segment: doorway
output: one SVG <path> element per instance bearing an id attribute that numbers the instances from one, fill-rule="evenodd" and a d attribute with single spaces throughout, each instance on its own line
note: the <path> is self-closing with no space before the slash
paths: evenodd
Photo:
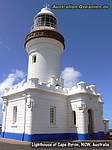
<path id="1" fill-rule="evenodd" d="M 88 109 L 88 133 L 91 134 L 94 132 L 94 120 L 93 116 L 94 116 L 92 109 Z"/>

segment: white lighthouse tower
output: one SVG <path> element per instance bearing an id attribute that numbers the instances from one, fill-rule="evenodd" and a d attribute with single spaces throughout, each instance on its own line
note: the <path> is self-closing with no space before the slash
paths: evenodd
<path id="1" fill-rule="evenodd" d="M 65 81 L 60 77 L 59 68 L 60 56 L 63 51 L 64 47 L 64 39 L 62 35 L 57 31 L 57 20 L 55 16 L 48 7 L 44 7 L 34 18 L 34 24 L 32 28 L 30 33 L 26 36 L 25 41 L 25 47 L 28 54 L 29 59 L 28 64 L 28 72 L 27 81 L 21 85 L 21 84 L 15 86 L 5 90 L 3 97 L 3 116 L 2 131 L 0 135 L 5 138 L 27 141 L 31 142 L 32 141 L 70 140 L 78 140 L 97 139 L 101 139 L 105 137 L 108 133 L 108 120 L 103 120 L 103 103 L 102 99 L 101 94 L 97 93 L 95 85 L 88 85 L 84 82 L 80 82 L 71 88 L 65 88 L 63 82 Z"/>
<path id="2" fill-rule="evenodd" d="M 51 80 L 55 79 L 59 79 L 59 68 L 60 56 L 63 51 L 64 45 L 64 39 L 62 35 L 57 31 L 57 20 L 55 16 L 51 11 L 49 8 L 45 7 L 46 8 L 42 8 L 40 12 L 34 17 L 34 24 L 32 28 L 30 33 L 26 36 L 25 43 L 25 47 L 29 56 L 28 73 L 28 80 L 32 78 L 37 78 L 43 83 L 47 83 L 51 82 Z M 58 83 L 59 85 L 62 83 Z"/>

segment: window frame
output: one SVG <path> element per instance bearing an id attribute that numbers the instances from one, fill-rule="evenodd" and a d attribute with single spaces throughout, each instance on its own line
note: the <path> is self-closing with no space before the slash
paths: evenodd
<path id="1" fill-rule="evenodd" d="M 76 110 L 72 111 L 73 115 L 73 125 L 75 125 L 75 127 L 77 122 L 76 121 L 76 111 L 74 111 Z"/>
<path id="2" fill-rule="evenodd" d="M 51 127 L 52 125 L 56 125 L 56 106 L 50 106 L 50 123 Z"/>
<path id="3" fill-rule="evenodd" d="M 36 63 L 37 58 L 36 55 L 33 55 L 32 58 L 32 63 Z"/>
<path id="4" fill-rule="evenodd" d="M 36 22 L 37 26 L 44 26 L 56 28 L 57 24 L 57 22 L 56 18 L 47 14 L 41 14 L 43 15 L 39 15 L 37 18 L 37 21 Z"/>
<path id="5" fill-rule="evenodd" d="M 13 106 L 13 124 L 16 124 L 17 122 L 17 106 Z"/>

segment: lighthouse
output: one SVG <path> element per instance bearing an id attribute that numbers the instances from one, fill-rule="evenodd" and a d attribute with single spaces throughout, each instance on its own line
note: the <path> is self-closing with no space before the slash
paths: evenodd
<path id="1" fill-rule="evenodd" d="M 4 138 L 13 139 L 30 142 L 39 141 L 50 141 L 73 140 L 103 139 L 108 134 L 109 128 L 109 121 L 103 118 L 103 102 L 101 94 L 97 92 L 95 85 L 89 85 L 82 81 L 70 88 L 66 88 L 64 85 L 64 79 L 61 78 L 59 70 L 60 57 L 65 47 L 64 41 L 64 37 L 58 32 L 57 25 L 57 18 L 48 7 L 44 7 L 34 18 L 34 23 L 29 34 L 26 36 L 24 45 L 26 50 L 28 54 L 28 67 L 27 82 L 8 88 L 4 91 L 3 100 L 3 116 L 2 131 L 0 135 Z"/>
<path id="2" fill-rule="evenodd" d="M 49 83 L 54 79 L 59 79 L 60 77 L 59 68 L 60 56 L 63 51 L 64 47 L 64 37 L 58 32 L 57 27 L 57 19 L 55 15 L 51 12 L 50 8 L 46 7 L 44 8 L 42 8 L 40 12 L 34 17 L 34 24 L 32 28 L 31 27 L 31 32 L 26 36 L 25 41 L 25 47 L 29 57 L 28 68 L 28 80 L 32 78 L 37 78 L 43 83 Z M 59 85 L 61 84 L 59 83 L 58 83 Z"/>

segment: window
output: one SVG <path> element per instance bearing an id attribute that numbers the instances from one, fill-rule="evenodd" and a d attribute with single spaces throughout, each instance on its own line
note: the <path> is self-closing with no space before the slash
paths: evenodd
<path id="1" fill-rule="evenodd" d="M 42 14 L 44 15 L 39 15 L 37 18 L 37 26 L 46 26 L 56 28 L 56 24 L 57 24 L 56 20 L 57 19 L 50 15 L 46 15 Z"/>
<path id="2" fill-rule="evenodd" d="M 13 123 L 16 123 L 17 121 L 17 106 L 14 106 L 13 109 Z"/>
<path id="3" fill-rule="evenodd" d="M 49 22 L 49 17 L 50 16 L 46 15 L 46 23 Z"/>
<path id="4" fill-rule="evenodd" d="M 33 55 L 32 58 L 32 62 L 35 63 L 36 63 L 36 55 Z"/>
<path id="5" fill-rule="evenodd" d="M 77 112 L 73 111 L 73 124 L 76 125 L 76 113 Z"/>
<path id="6" fill-rule="evenodd" d="M 55 106 L 51 106 L 50 109 L 50 125 L 55 125 L 56 123 L 56 107 Z"/>

